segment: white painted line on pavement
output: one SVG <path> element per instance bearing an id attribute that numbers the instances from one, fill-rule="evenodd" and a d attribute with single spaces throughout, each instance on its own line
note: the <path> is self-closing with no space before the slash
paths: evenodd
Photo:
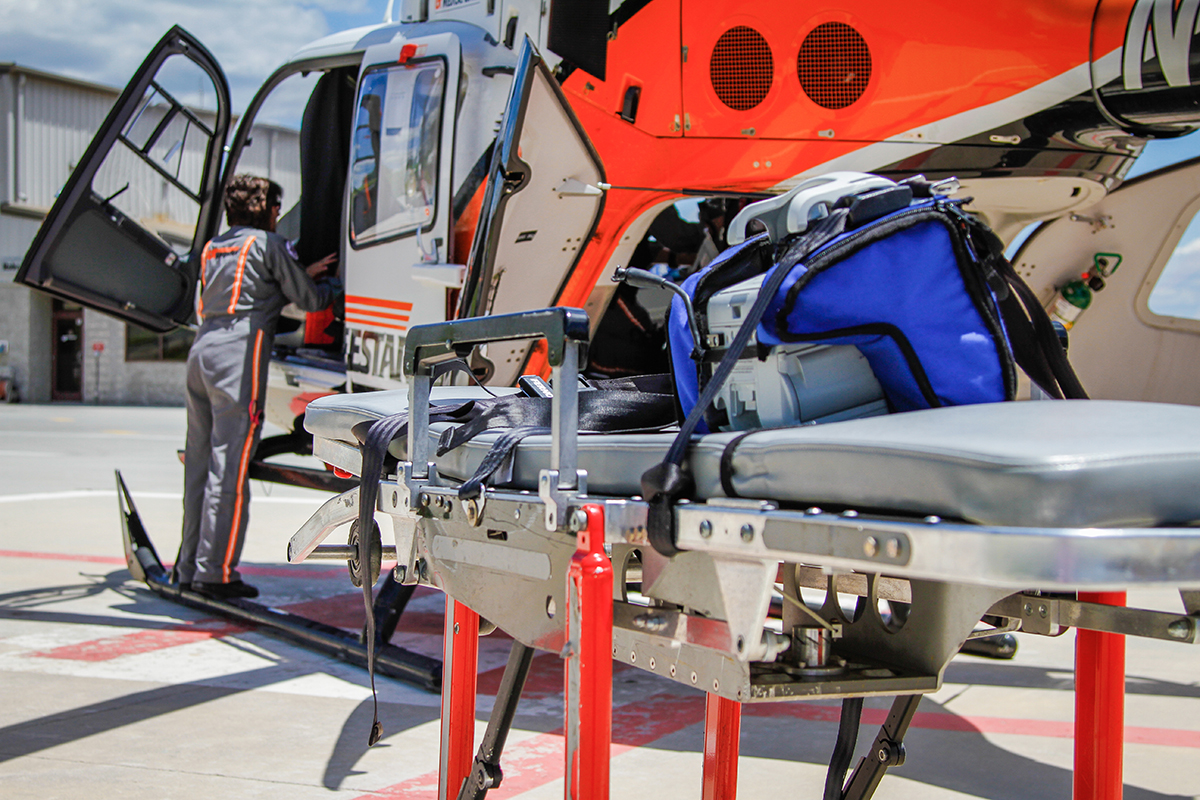
<path id="1" fill-rule="evenodd" d="M 69 491 L 7 495 L 0 495 L 0 504 L 9 503 L 88 498 L 101 498 L 106 497 L 115 498 L 116 490 L 74 490 Z M 327 497 L 285 497 L 262 496 L 252 498 L 252 503 L 299 504 L 307 504 L 315 507 L 326 501 Z M 182 500 L 182 493 L 162 492 L 135 492 L 134 497 L 135 502 L 140 499 L 157 499 Z"/>
<path id="2" fill-rule="evenodd" d="M 135 439 L 144 440 L 169 441 L 177 442 L 182 445 L 184 441 L 184 436 L 177 434 L 145 434 L 133 432 L 115 432 L 109 433 L 97 432 L 46 431 L 5 429 L 0 431 L 6 436 L 16 436 L 23 435 L 41 438 L 97 438 L 112 439 L 116 438 L 131 440 Z"/>

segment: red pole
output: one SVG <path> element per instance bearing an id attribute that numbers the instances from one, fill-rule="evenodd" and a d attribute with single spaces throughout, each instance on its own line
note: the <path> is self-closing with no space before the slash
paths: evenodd
<path id="1" fill-rule="evenodd" d="M 441 734 L 438 800 L 452 800 L 457 797 L 463 782 L 469 775 L 474 758 L 474 733 L 478 654 L 479 615 L 447 595 L 444 634 L 444 659 L 441 704 Z"/>
<path id="2" fill-rule="evenodd" d="M 736 800 L 740 732 L 741 708 L 739 703 L 708 692 L 706 696 L 702 800 Z"/>
<path id="3" fill-rule="evenodd" d="M 612 601 L 613 567 L 604 550 L 604 517 L 602 505 L 585 505 L 583 509 L 587 516 L 587 527 L 578 533 L 577 546 L 568 570 L 567 663 L 565 672 L 566 762 L 565 797 L 569 800 L 606 800 L 609 796 L 609 764 L 611 744 L 612 700 Z"/>
<path id="4" fill-rule="evenodd" d="M 1123 635 L 1085 630 L 1076 630 L 1075 691 L 1076 695 L 1075 746 L 1073 800 L 1121 800 L 1123 792 L 1123 748 L 1125 673 L 1125 641 Z M 1122 592 L 1081 593 L 1079 601 L 1118 606 L 1126 605 L 1126 594 Z"/>

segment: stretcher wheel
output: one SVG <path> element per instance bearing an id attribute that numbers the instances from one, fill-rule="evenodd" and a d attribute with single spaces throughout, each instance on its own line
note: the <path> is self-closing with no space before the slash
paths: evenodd
<path id="1" fill-rule="evenodd" d="M 380 529 L 377 523 L 372 520 L 368 562 L 370 570 L 370 585 L 374 585 L 380 576 L 382 561 L 382 545 Z M 347 561 L 351 582 L 356 587 L 363 586 L 361 556 L 357 555 Z M 361 553 L 361 548 L 359 544 L 359 521 L 355 520 L 351 524 L 347 545 L 356 548 L 357 553 Z"/>

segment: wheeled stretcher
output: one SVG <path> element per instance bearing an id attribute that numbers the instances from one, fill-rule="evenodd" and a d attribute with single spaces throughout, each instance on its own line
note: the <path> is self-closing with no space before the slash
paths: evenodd
<path id="1" fill-rule="evenodd" d="M 1200 408 L 1146 403 L 1094 401 L 1015 402 L 943 408 L 811 426 L 695 437 L 686 458 L 695 494 L 672 509 L 672 531 L 653 531 L 638 478 L 662 459 L 674 433 L 579 434 L 577 372 L 587 338 L 587 318 L 580 310 L 556 309 L 413 328 L 405 346 L 409 391 L 333 396 L 312 402 L 304 419 L 318 457 L 339 469 L 362 476 L 366 433 L 376 421 L 411 410 L 405 435 L 387 441 L 381 473 L 326 503 L 289 542 L 292 563 L 314 556 L 377 560 L 368 535 L 344 545 L 323 543 L 334 530 L 358 518 L 361 496 L 392 526 L 397 579 L 437 587 L 448 595 L 447 674 L 444 682 L 442 796 L 479 797 L 499 781 L 499 756 L 532 648 L 561 653 L 567 660 L 567 796 L 606 797 L 611 658 L 705 691 L 710 695 L 706 797 L 731 797 L 736 776 L 736 715 L 741 703 L 889 695 L 899 697 L 874 746 L 837 797 L 869 797 L 886 769 L 903 762 L 902 738 L 920 695 L 938 689 L 945 666 L 968 638 L 1007 629 L 1054 636 L 1072 626 L 1104 636 L 1126 633 L 1194 644 L 1200 611 L 1200 479 Z M 505 430 L 488 431 L 442 456 L 433 455 L 449 422 L 430 423 L 428 407 L 480 398 L 480 387 L 431 387 L 436 366 L 492 342 L 545 337 L 554 393 L 551 432 L 522 439 L 496 485 L 464 498 L 458 491 Z M 474 613 L 509 633 L 517 643 L 484 746 L 470 764 L 473 682 Z M 1184 608 L 1178 613 L 1114 607 L 1100 594 L 1151 585 L 1179 588 Z M 1121 747 L 1118 730 L 1076 731 L 1103 781 L 1111 746 Z M 1080 668 L 1107 680 L 1088 702 L 1116 703 L 1122 674 L 1081 654 Z M 849 757 L 840 738 L 831 779 L 840 788 Z"/>

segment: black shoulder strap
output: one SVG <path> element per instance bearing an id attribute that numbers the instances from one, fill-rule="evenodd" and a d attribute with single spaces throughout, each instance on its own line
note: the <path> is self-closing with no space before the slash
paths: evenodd
<path id="1" fill-rule="evenodd" d="M 797 240 L 786 253 L 761 287 L 755 300 L 724 355 L 687 416 L 663 461 L 646 472 L 641 479 L 643 495 L 649 503 L 648 538 L 657 551 L 668 556 L 677 553 L 671 509 L 675 501 L 693 489 L 691 478 L 682 470 L 682 463 L 692 436 L 706 411 L 733 370 L 772 300 L 794 267 L 845 229 L 847 211 L 837 209 L 816 223 L 810 233 Z"/>
<path id="2" fill-rule="evenodd" d="M 1048 316 L 1034 293 L 1018 274 L 1004 254 L 1002 242 L 991 230 L 972 218 L 971 231 L 973 240 L 985 269 L 995 272 L 1002 280 L 1000 286 L 994 286 L 1015 360 L 1033 382 L 1053 398 L 1087 399 L 1088 395 L 1073 369 Z"/>
<path id="3" fill-rule="evenodd" d="M 379 741 L 383 733 L 382 726 L 378 719 L 378 708 L 374 677 L 375 636 L 372 589 L 370 570 L 372 555 L 370 551 L 374 537 L 368 534 L 374 525 L 374 513 L 379 487 L 379 482 L 388 446 L 398 432 L 407 428 L 409 414 L 405 412 L 380 419 L 372 425 L 361 448 L 362 460 L 359 495 L 358 548 L 357 560 L 361 571 L 360 578 L 366 613 L 367 663 L 374 705 L 374 715 L 367 745 L 372 746 Z"/>

